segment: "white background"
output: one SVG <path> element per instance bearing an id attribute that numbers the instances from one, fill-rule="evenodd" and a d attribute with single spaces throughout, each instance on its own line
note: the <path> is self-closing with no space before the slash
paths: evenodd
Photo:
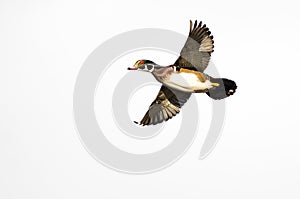
<path id="1" fill-rule="evenodd" d="M 133 199 L 174 198 L 299 198 L 300 171 L 299 118 L 299 91 L 298 84 L 300 32 L 299 7 L 296 1 L 210 1 L 84 1 L 35 1 L 1 1 L 0 10 L 0 152 L 0 198 L 129 198 Z M 210 28 L 215 38 L 215 50 L 213 60 L 222 76 L 234 79 L 239 86 L 236 94 L 226 100 L 227 107 L 225 124 L 222 136 L 213 152 L 205 160 L 197 160 L 203 138 L 202 132 L 185 156 L 169 168 L 157 173 L 146 175 L 128 175 L 115 172 L 101 165 L 89 155 L 82 145 L 74 127 L 72 111 L 72 100 L 73 88 L 77 75 L 84 60 L 98 45 L 115 35 L 133 29 L 151 27 L 169 29 L 183 34 L 187 34 L 190 19 L 203 20 Z M 197 96 L 200 103 L 209 104 L 209 99 L 204 96 Z"/>

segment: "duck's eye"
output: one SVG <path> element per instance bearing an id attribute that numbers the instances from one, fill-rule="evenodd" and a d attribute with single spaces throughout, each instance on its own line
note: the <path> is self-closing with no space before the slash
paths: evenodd
<path id="1" fill-rule="evenodd" d="M 153 66 L 154 65 L 147 65 L 147 69 L 150 70 L 152 70 Z"/>
<path id="2" fill-rule="evenodd" d="M 145 65 L 143 65 L 138 67 L 140 68 L 138 69 L 143 69 L 141 70 L 145 69 Z"/>

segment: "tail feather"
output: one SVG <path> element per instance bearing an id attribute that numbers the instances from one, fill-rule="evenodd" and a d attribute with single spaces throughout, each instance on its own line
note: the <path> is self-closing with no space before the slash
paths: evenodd
<path id="1" fill-rule="evenodd" d="M 224 78 L 211 78 L 210 82 L 218 83 L 219 85 L 219 86 L 211 88 L 206 94 L 210 97 L 217 100 L 226 98 L 227 97 L 234 94 L 237 88 L 237 86 L 235 82 L 231 80 Z"/>

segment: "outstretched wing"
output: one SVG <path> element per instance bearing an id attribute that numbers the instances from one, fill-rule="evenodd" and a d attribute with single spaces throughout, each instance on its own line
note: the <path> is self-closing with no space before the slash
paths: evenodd
<path id="1" fill-rule="evenodd" d="M 156 98 L 151 104 L 148 111 L 146 113 L 142 120 L 141 120 L 139 124 L 142 125 L 154 125 L 170 119 L 180 112 L 180 108 L 184 105 L 191 95 L 191 93 L 184 92 L 172 89 L 167 87 L 163 85 L 160 90 Z"/>
<path id="2" fill-rule="evenodd" d="M 188 38 L 182 50 L 181 51 L 180 56 L 173 65 L 188 69 L 195 70 L 202 72 L 205 70 L 209 63 L 211 54 L 213 52 L 214 44 L 213 37 L 210 32 L 206 25 L 202 25 L 202 20 L 197 26 L 197 19 L 194 24 L 194 26 L 191 20 L 190 23 L 190 30 Z"/>

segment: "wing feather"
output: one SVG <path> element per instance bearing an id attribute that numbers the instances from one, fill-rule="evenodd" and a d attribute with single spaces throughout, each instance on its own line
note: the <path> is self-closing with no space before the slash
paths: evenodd
<path id="1" fill-rule="evenodd" d="M 184 46 L 181 51 L 180 56 L 173 65 L 192 70 L 196 70 L 202 72 L 205 70 L 209 63 L 211 54 L 214 50 L 214 45 L 213 37 L 211 33 L 204 23 L 202 26 L 202 20 L 197 26 L 197 19 L 194 24 L 191 20 L 190 23 L 190 29 L 188 38 Z"/>
<path id="2" fill-rule="evenodd" d="M 180 109 L 189 98 L 191 95 L 191 93 L 184 92 L 172 89 L 167 87 L 163 85 L 160 90 L 156 98 L 151 104 L 148 110 L 142 119 L 139 124 L 142 125 L 154 125 L 168 120 L 176 115 L 180 112 Z"/>

